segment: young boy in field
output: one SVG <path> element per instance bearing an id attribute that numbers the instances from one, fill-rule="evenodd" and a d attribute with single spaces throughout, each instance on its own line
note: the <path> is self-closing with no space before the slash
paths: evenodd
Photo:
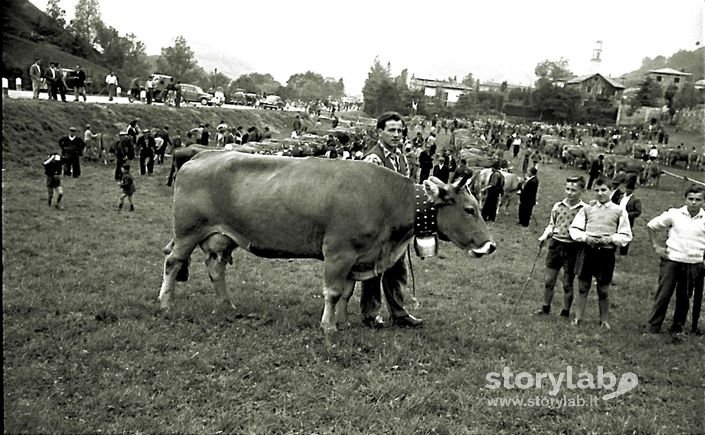
<path id="1" fill-rule="evenodd" d="M 570 238 L 569 227 L 578 213 L 586 204 L 580 199 L 585 187 L 585 179 L 580 176 L 566 178 L 565 198 L 552 206 L 548 225 L 538 240 L 540 246 L 550 239 L 545 261 L 546 268 L 543 307 L 535 314 L 542 315 L 549 314 L 554 293 L 554 289 L 559 272 L 563 268 L 563 288 L 564 292 L 563 307 L 559 315 L 568 319 L 573 299 L 573 286 L 575 274 L 574 270 L 577 257 L 581 244 Z"/>
<path id="2" fill-rule="evenodd" d="M 621 208 L 610 200 L 611 190 L 605 178 L 600 175 L 595 182 L 593 189 L 596 199 L 583 207 L 577 214 L 569 228 L 569 233 L 572 239 L 583 244 L 581 249 L 577 256 L 575 272 L 578 278 L 578 292 L 576 303 L 575 317 L 573 324 L 577 326 L 581 324 L 592 279 L 596 278 L 596 284 L 600 317 L 600 327 L 610 330 L 609 319 L 609 307 L 608 292 L 613 276 L 615 264 L 615 248 L 624 246 L 632 240 L 632 234 L 626 210 Z"/>
<path id="3" fill-rule="evenodd" d="M 63 209 L 61 203 L 63 196 L 63 191 L 61 185 L 61 174 L 63 165 L 59 154 L 54 153 L 49 156 L 48 159 L 43 162 L 44 169 L 46 177 L 46 185 L 48 193 L 48 206 L 51 207 L 54 194 L 55 192 L 57 196 L 57 200 L 55 206 L 58 209 Z"/>
<path id="4" fill-rule="evenodd" d="M 126 164 L 122 166 L 122 178 L 119 184 L 122 193 L 121 194 L 118 206 L 118 211 L 122 210 L 124 199 L 127 198 L 130 205 L 130 211 L 134 211 L 134 207 L 132 199 L 132 196 L 136 190 L 134 180 L 130 173 L 130 164 Z"/>

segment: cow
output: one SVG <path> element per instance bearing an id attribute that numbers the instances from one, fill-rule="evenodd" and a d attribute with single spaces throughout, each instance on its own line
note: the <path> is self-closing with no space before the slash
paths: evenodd
<path id="1" fill-rule="evenodd" d="M 471 256 L 479 257 L 494 252 L 496 247 L 480 214 L 479 204 L 465 186 L 465 176 L 455 184 L 446 184 L 433 177 L 419 186 L 408 178 L 382 167 L 361 161 L 252 155 L 235 152 L 218 153 L 201 152 L 182 166 L 175 186 L 173 205 L 173 238 L 166 247 L 162 286 L 158 298 L 163 309 L 168 309 L 176 281 L 187 281 L 191 253 L 198 245 L 205 252 L 207 269 L 216 293 L 227 307 L 233 306 L 225 284 L 225 266 L 232 261 L 232 253 L 238 246 L 257 256 L 269 258 L 310 258 L 324 261 L 324 304 L 321 326 L 327 333 L 347 324 L 347 305 L 356 281 L 368 279 L 385 271 L 404 254 L 423 215 L 430 216 L 435 213 L 438 237 L 451 241 Z"/>
<path id="2" fill-rule="evenodd" d="M 660 178 L 663 172 L 660 167 L 656 160 L 649 160 L 644 167 L 642 179 L 643 179 L 642 185 L 643 184 L 648 187 L 659 187 Z"/>
<path id="3" fill-rule="evenodd" d="M 684 149 L 674 148 L 670 148 L 659 154 L 662 158 L 662 162 L 669 166 L 676 166 L 680 162 L 684 162 L 684 165 L 687 169 L 689 162 L 690 156 L 690 152 Z"/>
<path id="4" fill-rule="evenodd" d="M 498 211 L 503 205 L 505 209 L 505 215 L 509 214 L 509 207 L 518 192 L 521 188 L 524 180 L 519 176 L 510 172 L 503 170 L 501 172 L 504 177 L 504 186 L 503 193 L 498 204 Z M 483 197 L 482 192 L 489 182 L 489 179 L 492 172 L 492 168 L 485 168 L 475 172 L 477 173 L 471 182 L 473 191 L 479 200 L 480 204 L 483 204 Z"/>
<path id="5" fill-rule="evenodd" d="M 588 157 L 586 152 L 584 148 L 576 146 L 568 146 L 566 150 L 567 153 L 566 158 L 568 166 L 578 167 L 582 168 L 587 166 Z"/>
<path id="6" fill-rule="evenodd" d="M 693 147 L 691 151 L 688 153 L 688 157 L 687 170 L 699 170 L 701 153 L 700 153 Z"/>
<path id="7" fill-rule="evenodd" d="M 622 171 L 624 172 L 638 175 L 642 173 L 645 165 L 643 161 L 624 156 L 618 156 L 611 154 L 604 157 L 604 173 L 608 176 L 613 176 Z"/>

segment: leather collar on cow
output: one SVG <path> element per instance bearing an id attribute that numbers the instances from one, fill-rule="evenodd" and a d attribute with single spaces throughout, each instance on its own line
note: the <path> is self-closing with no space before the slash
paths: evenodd
<path id="1" fill-rule="evenodd" d="M 415 185 L 415 206 L 414 229 L 414 234 L 417 238 L 433 236 L 437 233 L 437 207 L 427 196 L 422 185 Z"/>

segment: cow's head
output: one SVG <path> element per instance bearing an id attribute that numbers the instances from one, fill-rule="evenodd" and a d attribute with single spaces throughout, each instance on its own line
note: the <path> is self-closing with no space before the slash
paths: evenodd
<path id="1" fill-rule="evenodd" d="M 479 203 L 466 187 L 467 178 L 464 177 L 454 184 L 447 184 L 436 178 L 432 177 L 423 183 L 425 193 L 437 206 L 438 211 L 437 218 L 439 235 L 442 240 L 449 240 L 465 251 L 477 257 L 493 253 L 496 249 L 496 245 L 490 235 L 487 227 L 481 216 Z"/>

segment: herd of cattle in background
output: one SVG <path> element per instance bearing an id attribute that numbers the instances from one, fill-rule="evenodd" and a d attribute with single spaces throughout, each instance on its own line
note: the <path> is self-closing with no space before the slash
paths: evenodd
<path id="1" fill-rule="evenodd" d="M 539 123 L 526 124 L 486 121 L 455 121 L 448 123 L 450 135 L 448 147 L 456 160 L 465 159 L 468 167 L 478 174 L 473 185 L 473 192 L 479 193 L 489 177 L 491 163 L 500 160 L 505 179 L 505 193 L 501 202 L 506 211 L 523 180 L 522 168 L 513 168 L 510 160 L 517 138 L 521 142 L 519 160 L 526 154 L 531 154 L 532 160 L 545 164 L 555 162 L 582 170 L 589 171 L 593 161 L 603 154 L 603 174 L 610 177 L 620 173 L 636 177 L 642 186 L 657 186 L 664 167 L 673 166 L 692 171 L 705 171 L 705 152 L 679 145 L 674 147 L 664 144 L 654 144 L 640 137 L 647 138 L 647 133 L 641 128 L 623 131 L 587 125 L 583 126 L 552 125 Z M 272 154 L 296 157 L 314 156 L 319 157 L 360 159 L 366 150 L 376 143 L 376 132 L 372 120 L 364 122 L 343 122 L 335 129 L 322 129 L 310 131 L 294 137 L 282 139 L 271 139 L 261 142 L 251 142 L 227 148 L 253 154 Z M 419 132 L 427 138 L 436 131 L 420 117 L 411 117 L 407 123 L 408 129 L 405 150 L 409 149 L 415 134 Z M 203 149 L 215 149 L 195 145 L 174 151 L 176 169 Z M 415 148 L 407 154 L 407 158 L 413 161 L 418 155 Z M 659 157 L 649 159 L 649 153 L 655 146 Z"/>

